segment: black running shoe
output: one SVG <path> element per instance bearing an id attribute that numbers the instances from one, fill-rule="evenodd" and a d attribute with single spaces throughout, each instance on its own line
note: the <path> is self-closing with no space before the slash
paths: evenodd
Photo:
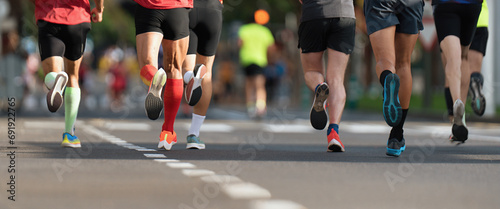
<path id="1" fill-rule="evenodd" d="M 399 157 L 406 147 L 404 137 L 400 142 L 398 139 L 394 138 L 389 138 L 387 143 L 386 154 L 386 155 L 390 156 Z"/>
<path id="2" fill-rule="evenodd" d="M 329 94 L 329 87 L 327 83 L 324 82 L 318 86 L 315 91 L 315 96 L 312 107 L 311 106 L 310 119 L 311 124 L 315 129 L 319 130 L 323 130 L 326 126 L 328 122 L 328 116 L 325 109 L 325 105 Z"/>
<path id="3" fill-rule="evenodd" d="M 464 116 L 465 112 L 465 108 L 463 102 L 459 99 L 457 99 L 454 104 L 453 109 L 454 116 L 453 121 L 452 132 L 453 136 L 457 139 L 454 141 L 461 141 L 463 144 L 468 138 L 468 130 L 465 123 L 465 118 Z"/>

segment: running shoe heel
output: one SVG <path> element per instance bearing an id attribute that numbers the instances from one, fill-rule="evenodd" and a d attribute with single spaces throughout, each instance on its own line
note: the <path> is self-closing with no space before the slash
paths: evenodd
<path id="1" fill-rule="evenodd" d="M 192 134 L 187 136 L 187 144 L 186 149 L 205 149 L 205 143 L 198 137 Z"/>
<path id="2" fill-rule="evenodd" d="M 390 156 L 399 157 L 406 148 L 405 141 L 404 137 L 400 142 L 398 139 L 394 138 L 389 138 L 391 139 L 388 139 L 386 150 L 386 155 Z"/>

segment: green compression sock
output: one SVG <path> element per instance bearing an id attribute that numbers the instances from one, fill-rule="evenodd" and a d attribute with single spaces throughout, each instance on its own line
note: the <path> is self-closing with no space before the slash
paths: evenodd
<path id="1" fill-rule="evenodd" d="M 65 132 L 69 133 L 74 136 L 74 125 L 76 121 L 77 116 L 81 97 L 81 93 L 80 88 L 70 87 L 66 87 L 64 94 L 65 116 Z"/>

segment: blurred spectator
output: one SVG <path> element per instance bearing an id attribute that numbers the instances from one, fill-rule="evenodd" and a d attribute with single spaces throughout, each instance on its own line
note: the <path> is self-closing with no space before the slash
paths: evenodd
<path id="1" fill-rule="evenodd" d="M 263 26 L 265 24 L 269 21 L 269 16 L 267 12 L 263 10 L 257 10 L 254 15 L 254 22 L 249 23 L 244 25 L 240 28 L 238 33 L 239 37 L 240 55 L 240 61 L 245 73 L 245 86 L 247 109 L 250 117 L 262 117 L 266 112 L 266 95 L 264 69 L 268 63 L 268 49 L 274 42 L 274 38 L 271 32 L 267 27 Z"/>

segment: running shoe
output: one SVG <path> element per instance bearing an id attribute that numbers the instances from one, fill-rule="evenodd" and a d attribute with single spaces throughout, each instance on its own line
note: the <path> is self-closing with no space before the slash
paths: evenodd
<path id="1" fill-rule="evenodd" d="M 458 142 L 464 143 L 468 138 L 468 130 L 465 123 L 465 116 L 464 118 L 465 111 L 465 107 L 463 103 L 460 99 L 457 99 L 454 104 L 453 109 L 454 118 L 453 119 L 452 133 L 453 135 L 456 139 L 455 141 L 460 141 Z"/>
<path id="2" fill-rule="evenodd" d="M 345 152 L 345 150 L 344 146 L 340 140 L 340 138 L 336 131 L 332 128 L 328 131 L 327 135 L 328 145 L 327 151 L 330 152 Z"/>
<path id="3" fill-rule="evenodd" d="M 473 110 L 478 116 L 482 116 L 484 114 L 485 110 L 486 103 L 485 98 L 482 93 L 483 84 L 484 80 L 482 74 L 480 73 L 472 73 L 470 82 L 469 95 L 471 95 L 472 99 L 471 100 L 471 105 Z"/>
<path id="4" fill-rule="evenodd" d="M 62 106 L 63 102 L 63 92 L 67 84 L 68 80 L 68 75 L 64 72 L 59 72 L 55 78 L 53 86 L 52 86 L 47 94 L 47 106 L 50 112 L 55 112 Z"/>
<path id="5" fill-rule="evenodd" d="M 386 76 L 384 83 L 383 96 L 383 112 L 384 118 L 387 124 L 392 127 L 400 123 L 402 116 L 402 109 L 400 104 L 398 95 L 400 83 L 398 75 L 392 73 Z"/>
<path id="6" fill-rule="evenodd" d="M 449 137 L 450 144 L 451 143 L 456 143 L 456 145 L 459 145 L 464 143 L 466 141 L 461 141 L 456 138 L 458 137 L 455 137 L 452 133 Z"/>
<path id="7" fill-rule="evenodd" d="M 173 133 L 169 131 L 162 131 L 160 135 L 160 140 L 158 146 L 159 150 L 160 149 L 164 148 L 166 150 L 170 150 L 175 143 L 177 143 L 177 139 L 175 131 Z"/>
<path id="8" fill-rule="evenodd" d="M 401 141 L 395 138 L 389 138 L 387 143 L 386 154 L 386 155 L 390 156 L 399 157 L 401 154 L 405 149 L 406 148 L 404 136 Z"/>
<path id="9" fill-rule="evenodd" d="M 328 122 L 328 116 L 325 109 L 326 102 L 329 94 L 329 87 L 327 83 L 323 82 L 316 88 L 315 92 L 315 96 L 312 107 L 311 106 L 310 119 L 311 124 L 315 129 L 319 130 L 323 130 L 326 126 Z"/>
<path id="10" fill-rule="evenodd" d="M 63 140 L 61 145 L 62 147 L 79 148 L 81 147 L 80 141 L 77 136 L 72 135 L 69 133 L 63 133 Z"/>
<path id="11" fill-rule="evenodd" d="M 185 98 L 187 102 L 190 106 L 193 106 L 197 104 L 200 99 L 202 95 L 202 81 L 205 75 L 206 75 L 207 69 L 205 65 L 201 64 L 197 64 L 194 68 L 193 73 L 187 74 L 187 73 L 184 75 L 189 77 L 184 78 L 185 83 L 187 84 L 185 88 Z"/>
<path id="12" fill-rule="evenodd" d="M 165 85 L 167 77 L 165 72 L 161 67 L 155 74 L 150 84 L 148 93 L 145 100 L 145 107 L 146 113 L 149 119 L 154 120 L 158 119 L 160 115 L 163 108 L 162 93 L 163 86 Z"/>
<path id="13" fill-rule="evenodd" d="M 187 136 L 187 144 L 186 149 L 205 149 L 205 143 L 198 137 L 193 134 Z"/>

